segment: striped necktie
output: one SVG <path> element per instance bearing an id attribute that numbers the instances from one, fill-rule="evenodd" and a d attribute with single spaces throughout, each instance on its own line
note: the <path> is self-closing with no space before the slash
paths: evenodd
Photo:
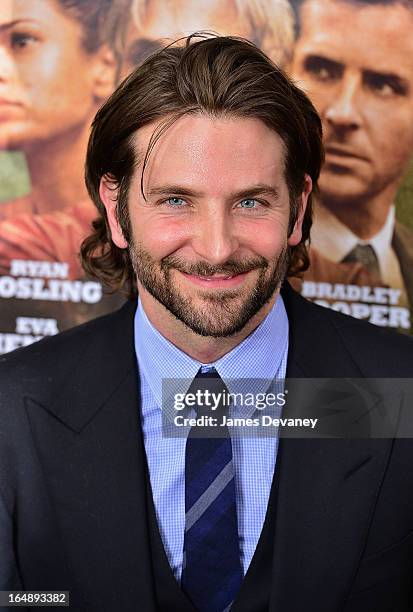
<path id="1" fill-rule="evenodd" d="M 186 445 L 185 472 L 185 516 L 184 559 L 181 586 L 199 612 L 228 612 L 241 586 L 242 577 L 238 533 L 232 448 L 231 440 L 227 426 L 207 427 L 198 425 L 191 428 Z M 203 392 L 218 393 L 220 398 L 228 391 L 216 370 L 213 368 L 206 373 L 198 372 L 188 392 L 195 393 L 199 390 Z M 214 416 L 219 424 L 225 411 L 221 403 L 215 411 L 198 403 L 196 407 L 197 417 Z"/>

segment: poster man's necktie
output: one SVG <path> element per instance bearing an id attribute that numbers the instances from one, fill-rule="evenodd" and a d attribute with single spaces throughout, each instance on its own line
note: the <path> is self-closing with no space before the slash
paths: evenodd
<path id="1" fill-rule="evenodd" d="M 343 263 L 360 262 L 368 271 L 371 274 L 375 277 L 380 278 L 380 272 L 378 259 L 373 247 L 369 244 L 361 245 L 363 244 L 357 244 L 346 256 L 342 261 Z"/>
<path id="2" fill-rule="evenodd" d="M 240 588 L 242 575 L 240 558 L 231 439 L 227 427 L 208 427 L 194 426 L 190 430 L 186 446 L 185 475 L 185 513 L 184 558 L 182 578 L 182 587 L 199 612 L 228 612 Z M 188 392 L 195 393 L 199 390 L 223 395 L 228 392 L 226 387 L 216 370 L 213 369 L 204 374 L 199 371 Z M 220 422 L 224 411 L 222 404 L 214 411 L 198 403 L 196 408 L 197 416 L 212 416 Z"/>

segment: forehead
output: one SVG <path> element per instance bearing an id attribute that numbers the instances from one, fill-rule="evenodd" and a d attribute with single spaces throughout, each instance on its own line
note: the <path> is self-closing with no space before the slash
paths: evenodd
<path id="1" fill-rule="evenodd" d="M 246 118 L 213 118 L 201 115 L 191 115 L 180 118 L 162 135 L 152 151 L 145 169 L 144 190 L 161 180 L 163 184 L 180 185 L 184 187 L 209 190 L 222 189 L 241 189 L 247 185 L 282 181 L 284 174 L 284 145 L 279 135 L 258 119 Z M 154 123 L 146 126 L 138 131 L 135 138 L 135 144 L 138 154 L 138 160 L 142 162 L 151 137 L 160 123 Z M 139 163 L 136 175 L 139 183 L 143 164 Z"/>
<path id="2" fill-rule="evenodd" d="M 340 0 L 307 0 L 302 7 L 300 15 L 301 31 L 297 47 L 298 52 L 316 54 L 333 59 L 342 63 L 373 71 L 378 69 L 382 72 L 397 72 L 413 81 L 413 12 L 399 4 L 389 5 L 356 5 Z"/>
<path id="3" fill-rule="evenodd" d="M 236 6 L 235 0 L 229 0 L 225 3 L 220 0 L 151 0 L 142 21 L 142 30 L 141 35 L 149 38 L 161 39 L 190 34 L 201 29 L 207 29 L 215 31 L 220 34 L 250 35 L 251 27 L 247 21 L 240 19 Z"/>
<path id="4" fill-rule="evenodd" d="M 0 25 L 6 25 L 12 22 L 16 22 L 28 20 L 41 24 L 49 24 L 52 18 L 58 16 L 64 17 L 65 13 L 61 8 L 58 0 L 0 0 Z"/>

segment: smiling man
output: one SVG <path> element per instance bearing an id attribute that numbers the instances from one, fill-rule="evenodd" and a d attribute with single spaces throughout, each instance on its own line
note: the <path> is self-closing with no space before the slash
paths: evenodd
<path id="1" fill-rule="evenodd" d="M 309 94 L 321 116 L 323 123 L 326 160 L 320 179 L 321 202 L 317 208 L 312 236 L 312 264 L 306 279 L 336 283 L 355 283 L 393 287 L 398 293 L 397 304 L 402 307 L 413 306 L 413 233 L 395 220 L 395 198 L 413 151 L 413 4 L 403 0 L 297 0 L 293 3 L 296 9 L 299 27 L 292 66 L 292 76 Z M 410 327 L 409 314 L 401 308 L 398 316 L 376 318 L 375 323 L 406 329 Z M 369 307 L 359 308 L 359 316 L 366 316 Z"/>
<path id="2" fill-rule="evenodd" d="M 213 117 L 190 113 L 175 122 L 156 145 L 156 152 L 149 158 L 144 177 L 142 192 L 140 180 L 133 180 L 128 198 L 136 204 L 129 211 L 131 260 L 135 271 L 140 298 L 146 314 L 174 344 L 180 345 L 185 334 L 200 362 L 216 361 L 228 349 L 229 343 L 236 344 L 252 331 L 273 306 L 288 265 L 287 247 L 297 245 L 301 238 L 301 225 L 312 181 L 308 175 L 296 204 L 298 214 L 293 231 L 289 235 L 290 203 L 289 192 L 284 173 L 284 146 L 281 138 L 257 119 L 244 117 Z M 101 183 L 100 196 L 106 207 L 113 242 L 122 250 L 128 245 L 116 217 L 112 183 L 107 177 Z M 135 145 L 141 158 L 147 150 L 151 136 L 163 126 L 163 120 L 144 126 L 137 134 Z M 228 337 L 225 349 L 220 341 L 214 342 L 211 337 L 219 338 Z M 223 164 L 233 156 L 232 164 L 222 173 Z M 182 324 L 171 326 L 171 314 Z M 211 176 L 216 178 L 211 186 Z"/>
<path id="3" fill-rule="evenodd" d="M 256 386 L 274 424 L 278 413 L 270 407 L 268 390 L 288 378 L 384 377 L 413 376 L 411 341 L 306 302 L 284 280 L 307 266 L 306 244 L 311 224 L 311 190 L 316 186 L 322 159 L 321 122 L 309 99 L 252 43 L 231 37 L 189 37 L 185 44 L 171 45 L 148 58 L 116 91 L 95 116 L 85 165 L 88 189 L 100 215 L 82 249 L 84 268 L 113 288 L 122 287 L 131 298 L 120 311 L 2 358 L 0 377 L 0 590 L 70 591 L 70 605 L 75 611 L 248 612 L 309 611 L 407 610 L 411 588 L 413 495 L 410 440 L 336 439 L 283 439 L 276 425 L 266 436 L 241 435 L 233 423 L 255 424 L 261 408 L 224 403 L 240 383 L 246 396 Z M 170 419 L 170 398 L 185 402 L 181 425 L 174 429 Z M 287 414 L 298 404 L 287 400 Z M 208 409 L 211 392 L 218 402 Z M 169 393 L 177 384 L 180 394 Z"/>

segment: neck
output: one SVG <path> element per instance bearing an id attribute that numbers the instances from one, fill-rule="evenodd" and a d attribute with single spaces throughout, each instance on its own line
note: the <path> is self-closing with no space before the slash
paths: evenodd
<path id="1" fill-rule="evenodd" d="M 392 185 L 385 190 L 377 194 L 360 198 L 336 198 L 325 193 L 321 198 L 321 203 L 357 236 L 363 240 L 369 240 L 379 232 L 385 224 L 389 211 L 390 207 L 393 202 L 397 192 L 397 186 Z"/>
<path id="2" fill-rule="evenodd" d="M 175 318 L 167 309 L 156 300 L 144 289 L 140 287 L 139 292 L 140 299 L 146 315 L 153 326 L 171 343 L 195 360 L 205 364 L 214 362 L 229 352 L 238 345 L 255 330 L 268 314 L 273 306 L 280 291 L 277 291 L 268 303 L 255 315 L 248 322 L 240 332 L 228 337 L 218 338 L 201 336 L 195 333 L 183 323 Z"/>
<path id="3" fill-rule="evenodd" d="M 30 199 L 32 203 L 33 212 L 41 214 L 63 209 L 87 197 L 87 192 L 84 182 L 84 160 L 89 130 L 87 121 L 84 127 L 65 134 L 46 142 L 38 142 L 25 148 L 25 152 L 29 169 L 31 181 L 31 188 Z"/>

